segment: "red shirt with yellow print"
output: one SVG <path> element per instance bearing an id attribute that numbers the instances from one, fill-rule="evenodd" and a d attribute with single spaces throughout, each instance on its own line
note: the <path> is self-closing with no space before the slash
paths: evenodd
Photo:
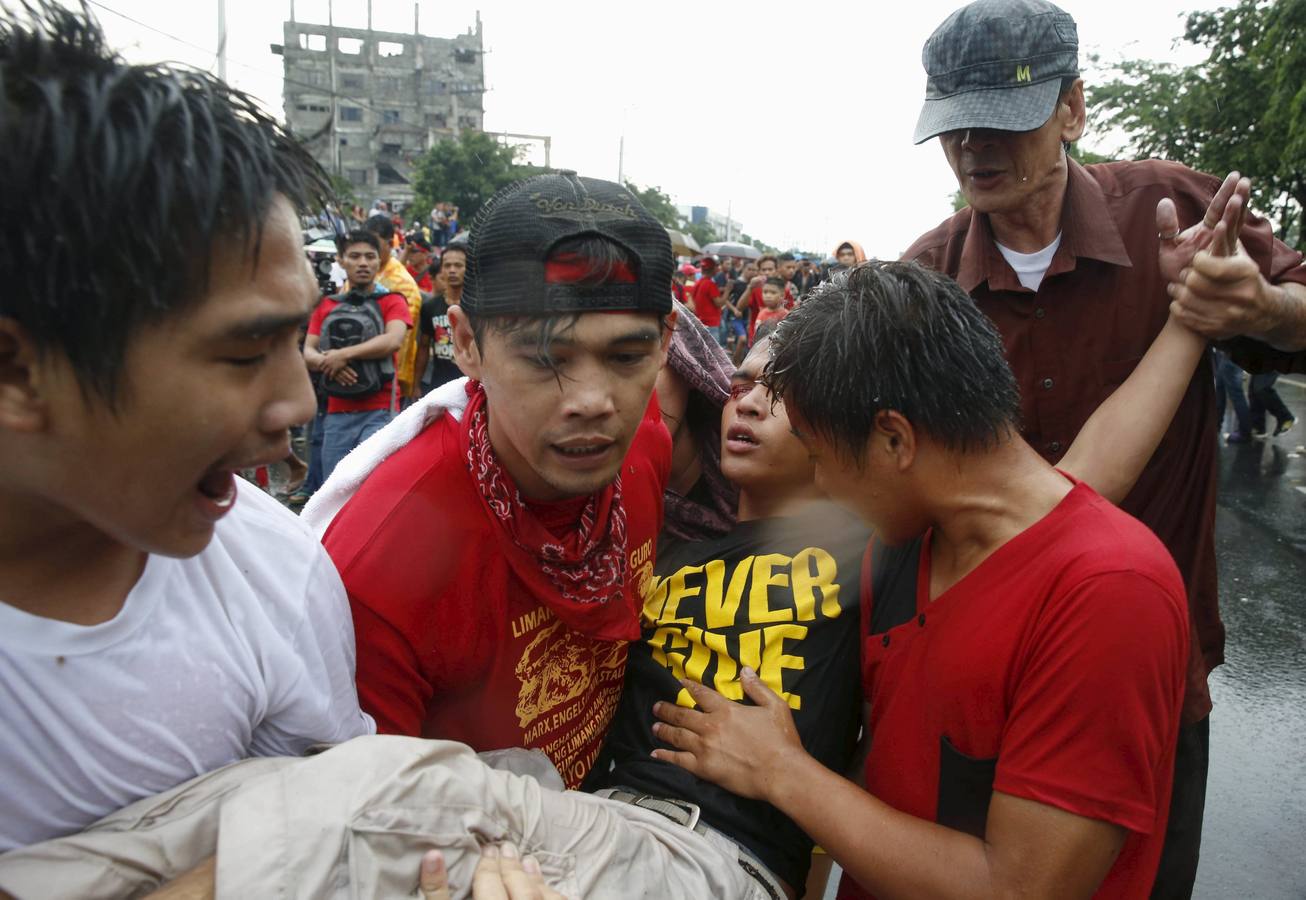
<path id="1" fill-rule="evenodd" d="M 446 414 L 379 466 L 335 518 L 322 539 L 339 570 L 351 600 L 358 650 L 357 677 L 360 703 L 376 720 L 379 732 L 457 740 L 479 751 L 519 746 L 538 749 L 548 755 L 569 787 L 577 787 L 592 766 L 618 703 L 626 663 L 627 641 L 595 638 L 565 622 L 517 573 L 539 563 L 515 545 L 484 508 L 460 441 L 460 423 Z M 642 591 L 652 576 L 654 548 L 662 517 L 662 494 L 669 475 L 671 442 L 653 398 L 620 472 L 627 527 L 627 600 L 634 634 Z M 547 527 L 560 525 L 570 510 L 532 504 L 531 511 Z"/>

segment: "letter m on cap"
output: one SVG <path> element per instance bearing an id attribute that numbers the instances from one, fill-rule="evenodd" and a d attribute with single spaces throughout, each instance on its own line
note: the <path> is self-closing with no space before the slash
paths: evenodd
<path id="1" fill-rule="evenodd" d="M 1016 82 L 1029 82 L 1032 80 L 1030 67 L 1027 63 L 1026 65 L 1016 65 Z"/>

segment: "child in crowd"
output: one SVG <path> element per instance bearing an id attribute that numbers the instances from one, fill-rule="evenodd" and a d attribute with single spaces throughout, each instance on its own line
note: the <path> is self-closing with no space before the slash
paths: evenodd
<path id="1" fill-rule="evenodd" d="M 763 307 L 757 314 L 757 326 L 770 321 L 778 322 L 784 318 L 788 312 L 785 307 L 785 282 L 781 278 L 773 276 L 768 278 L 762 285 L 762 293 Z"/>

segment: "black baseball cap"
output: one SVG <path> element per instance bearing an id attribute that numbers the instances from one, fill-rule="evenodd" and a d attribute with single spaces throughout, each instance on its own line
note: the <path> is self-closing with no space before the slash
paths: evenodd
<path id="1" fill-rule="evenodd" d="M 483 316 L 524 315 L 600 311 L 648 311 L 664 315 L 672 310 L 671 289 L 674 260 L 667 230 L 649 214 L 629 190 L 616 183 L 579 176 L 572 170 L 523 179 L 497 192 L 479 211 L 469 231 L 467 269 L 460 305 L 471 314 Z M 634 277 L 593 288 L 547 282 L 544 263 L 560 241 L 583 236 L 601 236 L 628 252 Z"/>
<path id="2" fill-rule="evenodd" d="M 1053 113 L 1063 78 L 1079 76 L 1077 26 L 1070 15 L 1046 0 L 978 0 L 952 13 L 927 40 L 921 56 L 927 75 L 926 97 L 913 138 L 918 144 L 945 132 L 970 128 L 983 128 L 1010 131 L 1029 131 L 1041 127 Z"/>

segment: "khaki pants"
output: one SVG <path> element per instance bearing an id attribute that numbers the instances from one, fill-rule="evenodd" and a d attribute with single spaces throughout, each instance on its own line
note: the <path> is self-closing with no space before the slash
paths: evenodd
<path id="1" fill-rule="evenodd" d="M 167 793 L 138 802 L 79 834 L 0 855 L 0 887 L 18 898 L 117 898 L 139 896 L 217 853 L 217 897 L 372 898 L 414 896 L 421 852 L 436 847 L 445 852 L 452 883 L 465 897 L 482 842 L 512 841 L 539 859 L 549 885 L 571 897 L 727 898 L 766 900 L 768 893 L 739 866 L 739 848 L 721 834 L 693 832 L 654 812 L 578 792 L 545 788 L 534 778 L 489 767 L 463 744 L 388 736 L 357 737 L 314 758 L 247 760 L 198 778 Z"/>

